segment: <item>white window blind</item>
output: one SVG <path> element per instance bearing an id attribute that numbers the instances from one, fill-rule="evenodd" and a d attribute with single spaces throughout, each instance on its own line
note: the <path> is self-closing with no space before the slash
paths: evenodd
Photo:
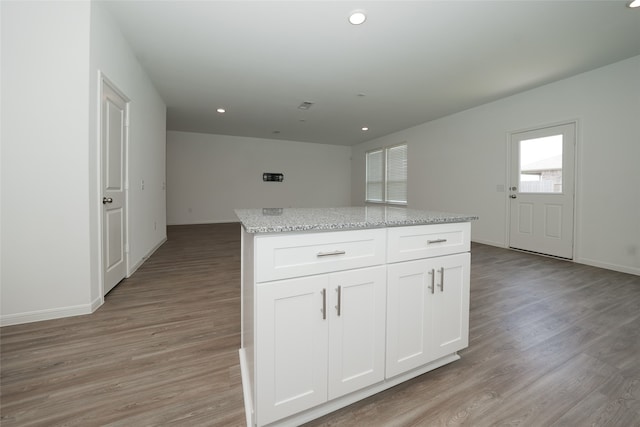
<path id="1" fill-rule="evenodd" d="M 407 144 L 387 148 L 386 183 L 386 201 L 393 203 L 407 203 Z"/>
<path id="2" fill-rule="evenodd" d="M 371 151 L 366 153 L 366 201 L 369 202 L 407 204 L 407 144 L 402 144 Z"/>
<path id="3" fill-rule="evenodd" d="M 366 153 L 366 201 L 384 202 L 384 150 L 377 150 Z"/>

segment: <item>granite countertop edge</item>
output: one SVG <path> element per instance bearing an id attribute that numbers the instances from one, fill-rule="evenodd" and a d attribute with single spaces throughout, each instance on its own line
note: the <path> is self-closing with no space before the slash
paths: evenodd
<path id="1" fill-rule="evenodd" d="M 422 212 L 422 216 L 418 218 L 411 218 L 391 219 L 368 221 L 358 221 L 354 222 L 337 220 L 325 221 L 314 221 L 310 219 L 304 220 L 298 219 L 294 221 L 283 218 L 283 223 L 278 224 L 274 217 L 267 217 L 266 221 L 271 223 L 265 224 L 256 224 L 261 221 L 255 218 L 247 219 L 245 213 L 258 210 L 237 209 L 235 211 L 243 227 L 247 233 L 255 234 L 321 231 L 351 230 L 406 226 L 417 225 L 423 225 L 468 222 L 479 219 L 476 215 L 457 214 L 429 211 L 413 211 L 414 213 L 418 212 Z"/>

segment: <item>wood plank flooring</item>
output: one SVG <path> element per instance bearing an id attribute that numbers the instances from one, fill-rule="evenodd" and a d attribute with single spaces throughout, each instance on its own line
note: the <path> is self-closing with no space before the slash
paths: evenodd
<path id="1" fill-rule="evenodd" d="M 168 240 L 139 270 L 112 291 L 101 308 L 91 315 L 0 328 L 0 423 L 2 427 L 25 426 L 242 426 L 245 420 L 237 351 L 240 343 L 240 233 L 238 223 L 168 227 Z M 495 426 L 640 426 L 640 277 L 474 243 L 472 249 L 470 347 L 461 352 L 462 359 L 307 424 L 311 426 Z"/>

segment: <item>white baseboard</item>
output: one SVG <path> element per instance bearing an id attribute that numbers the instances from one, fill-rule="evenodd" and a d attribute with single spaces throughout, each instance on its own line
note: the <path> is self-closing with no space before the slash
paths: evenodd
<path id="1" fill-rule="evenodd" d="M 591 259 L 580 257 L 576 257 L 572 260 L 568 260 L 568 261 L 600 268 L 611 270 L 634 275 L 640 275 L 640 268 L 638 268 L 609 263 Z M 500 242 L 487 241 L 483 240 L 478 240 L 476 239 L 471 242 L 492 246 L 509 249 L 504 243 Z M 544 256 L 542 253 L 540 256 Z"/>
<path id="2" fill-rule="evenodd" d="M 253 427 L 254 424 L 253 419 L 254 414 L 253 410 L 253 406 L 251 385 L 251 381 L 249 377 L 249 373 L 247 365 L 245 349 L 242 347 L 239 351 L 240 364 L 241 372 L 241 378 L 242 382 L 245 411 L 246 422 L 247 427 Z"/>
<path id="3" fill-rule="evenodd" d="M 100 297 L 88 304 L 65 307 L 55 308 L 5 315 L 0 315 L 0 327 L 47 320 L 51 320 L 61 318 L 82 315 L 91 314 L 101 306 L 104 302 L 104 298 Z M 129 277 L 157 250 L 161 245 L 167 241 L 166 236 L 144 257 L 137 263 L 127 276 Z"/>
<path id="4" fill-rule="evenodd" d="M 580 258 L 573 260 L 578 263 L 587 265 L 606 269 L 620 272 L 640 276 L 640 268 L 637 268 L 608 263 L 590 259 L 583 258 Z"/>
<path id="5" fill-rule="evenodd" d="M 99 307 L 103 305 L 104 301 L 104 297 L 103 296 L 96 298 L 91 304 L 91 313 L 95 312 Z"/>
<path id="6" fill-rule="evenodd" d="M 503 248 L 507 248 L 507 246 L 505 246 L 504 242 L 498 242 L 479 239 L 473 239 L 472 242 L 491 246 Z"/>
<path id="7" fill-rule="evenodd" d="M 232 223 L 236 223 L 240 224 L 240 222 L 236 217 L 235 219 L 219 220 L 193 221 L 195 222 L 175 222 L 167 223 L 167 226 L 191 225 L 217 224 Z"/>
<path id="8" fill-rule="evenodd" d="M 7 326 L 61 318 L 82 315 L 91 314 L 101 304 L 96 305 L 96 300 L 93 303 L 73 306 L 39 310 L 28 312 L 4 315 L 0 316 L 0 326 Z"/>
<path id="9" fill-rule="evenodd" d="M 167 240 L 167 237 L 165 237 L 156 245 L 144 256 L 133 266 L 130 269 L 126 277 L 128 278 L 136 272 L 138 268 L 140 268 L 147 259 L 151 257 L 155 251 L 161 247 Z"/>

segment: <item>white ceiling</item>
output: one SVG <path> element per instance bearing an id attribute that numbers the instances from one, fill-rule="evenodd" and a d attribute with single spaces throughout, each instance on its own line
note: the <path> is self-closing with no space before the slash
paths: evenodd
<path id="1" fill-rule="evenodd" d="M 346 145 L 355 144 L 640 54 L 640 9 L 628 9 L 625 1 L 283 1 L 262 1 L 107 1 L 107 6 L 167 105 L 167 129 L 175 130 Z M 350 11 L 364 9 L 369 19 L 359 27 L 347 22 Z M 307 112 L 296 108 L 305 100 L 315 103 Z M 221 106 L 228 111 L 222 115 L 215 111 Z"/>

